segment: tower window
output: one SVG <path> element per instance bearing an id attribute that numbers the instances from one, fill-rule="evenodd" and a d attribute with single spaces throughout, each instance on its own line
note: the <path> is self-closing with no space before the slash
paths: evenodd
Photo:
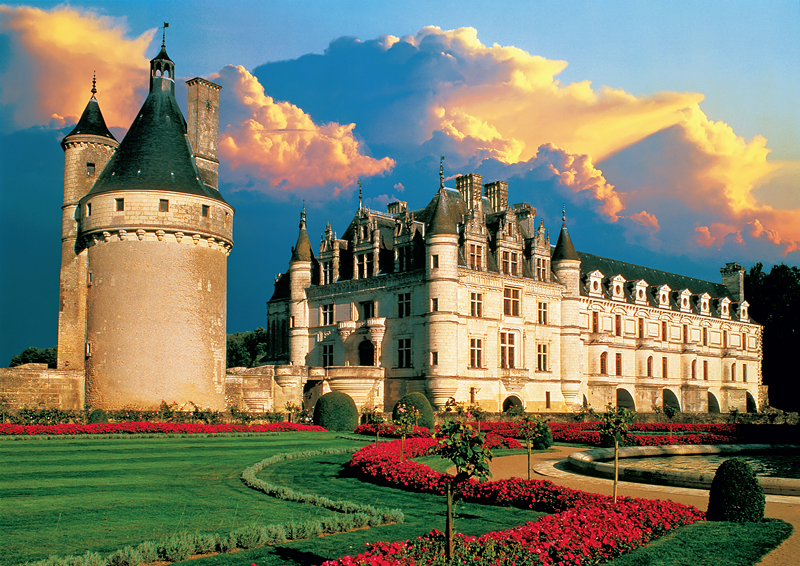
<path id="1" fill-rule="evenodd" d="M 662 321 L 662 325 L 661 340 L 666 342 L 668 339 L 667 326 L 667 322 Z"/>
<path id="2" fill-rule="evenodd" d="M 640 338 L 644 338 L 644 319 L 639 317 L 638 322 L 638 337 Z"/>
<path id="3" fill-rule="evenodd" d="M 430 308 L 431 312 L 437 312 L 439 309 L 439 305 L 438 298 L 431 298 L 431 306 Z"/>
<path id="4" fill-rule="evenodd" d="M 599 316 L 597 311 L 593 311 L 592 314 L 592 332 L 596 334 L 599 330 Z"/>
<path id="5" fill-rule="evenodd" d="M 91 202 L 90 202 L 86 204 L 86 216 L 89 217 L 92 215 L 92 206 Z"/>
<path id="6" fill-rule="evenodd" d="M 691 379 L 696 379 L 696 360 L 692 360 L 691 365 Z"/>
<path id="7" fill-rule="evenodd" d="M 208 217 L 209 215 L 209 205 L 202 205 L 201 208 L 201 216 L 204 217 Z"/>
<path id="8" fill-rule="evenodd" d="M 683 342 L 686 344 L 690 343 L 689 342 L 689 338 L 688 325 L 684 324 L 683 327 Z"/>
<path id="9" fill-rule="evenodd" d="M 159 211 L 162 212 L 168 212 L 169 210 L 169 200 L 165 199 L 160 199 L 159 202 Z"/>
<path id="10" fill-rule="evenodd" d="M 434 366 L 438 365 L 438 351 L 431 351 L 430 354 L 430 366 Z"/>
<path id="11" fill-rule="evenodd" d="M 742 381 L 746 383 L 747 381 L 747 365 L 743 364 L 742 367 Z"/>
<path id="12" fill-rule="evenodd" d="M 708 342 L 708 335 L 707 328 L 703 326 L 702 333 L 702 340 L 703 346 L 707 346 Z"/>
<path id="13" fill-rule="evenodd" d="M 435 269 L 440 267 L 439 266 L 439 256 L 435 254 L 431 256 L 431 268 Z"/>
<path id="14" fill-rule="evenodd" d="M 86 166 L 87 176 L 91 177 L 95 175 L 95 165 L 96 164 L 87 162 Z"/>
<path id="15" fill-rule="evenodd" d="M 117 198 L 116 200 L 115 198 L 116 206 L 116 211 L 119 212 L 124 211 L 124 198 Z"/>

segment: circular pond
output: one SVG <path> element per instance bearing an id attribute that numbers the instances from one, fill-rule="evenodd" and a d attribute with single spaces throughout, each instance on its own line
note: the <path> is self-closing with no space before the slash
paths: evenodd
<path id="1" fill-rule="evenodd" d="M 628 458 L 624 459 L 624 465 L 646 470 L 688 472 L 693 473 L 714 473 L 722 462 L 734 456 L 730 454 L 708 454 L 700 455 L 656 456 L 641 458 Z M 800 479 L 800 452 L 779 454 L 736 454 L 735 456 L 747 461 L 758 476 L 792 478 Z"/>

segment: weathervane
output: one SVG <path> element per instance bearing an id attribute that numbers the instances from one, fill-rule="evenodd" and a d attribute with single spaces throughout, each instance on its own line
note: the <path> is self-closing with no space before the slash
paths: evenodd
<path id="1" fill-rule="evenodd" d="M 439 173 L 440 177 L 440 189 L 444 189 L 444 180 L 443 163 L 445 159 L 445 157 L 444 156 L 440 156 L 440 169 Z"/>
<path id="2" fill-rule="evenodd" d="M 359 211 L 363 210 L 362 209 L 362 188 L 361 181 L 359 180 L 357 181 L 359 188 Z"/>
<path id="3" fill-rule="evenodd" d="M 562 223 L 566 224 L 565 223 L 565 203 L 562 203 Z"/>
<path id="4" fill-rule="evenodd" d="M 93 71 L 93 77 L 91 93 L 92 93 L 92 99 L 95 99 L 95 96 L 97 92 L 96 85 L 96 71 Z"/>
<path id="5" fill-rule="evenodd" d="M 168 26 L 169 28 L 169 23 L 165 22 L 163 23 L 162 34 L 162 48 L 165 48 L 165 31 Z"/>

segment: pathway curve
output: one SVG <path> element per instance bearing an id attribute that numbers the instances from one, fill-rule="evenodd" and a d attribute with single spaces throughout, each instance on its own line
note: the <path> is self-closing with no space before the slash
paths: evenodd
<path id="1" fill-rule="evenodd" d="M 556 484 L 593 493 L 613 495 L 613 480 L 581 475 L 567 471 L 563 465 L 559 465 L 569 454 L 582 449 L 573 447 L 555 446 L 548 452 L 533 454 L 531 459 L 532 475 L 549 480 Z M 797 566 L 800 553 L 800 497 L 767 495 L 766 516 L 772 518 L 778 518 L 790 523 L 795 527 L 791 536 L 778 547 L 763 558 L 758 566 Z M 656 499 L 665 499 L 694 506 L 701 510 L 706 511 L 708 504 L 708 490 L 663 486 L 625 482 L 618 482 L 618 495 Z M 496 458 L 491 463 L 492 480 L 505 479 L 513 477 L 527 478 L 527 455 L 523 454 Z"/>

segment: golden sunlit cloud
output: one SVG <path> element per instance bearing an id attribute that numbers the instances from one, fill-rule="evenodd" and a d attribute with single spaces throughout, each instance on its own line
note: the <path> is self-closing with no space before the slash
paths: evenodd
<path id="1" fill-rule="evenodd" d="M 156 30 L 150 30 L 134 39 L 128 39 L 124 20 L 102 16 L 65 5 L 48 10 L 29 7 L 11 7 L 3 5 L 0 9 L 0 33 L 9 38 L 11 53 L 9 65 L 0 77 L 0 103 L 11 106 L 15 129 L 50 123 L 56 126 L 75 122 L 89 101 L 93 72 L 97 74 L 98 100 L 108 126 L 128 127 L 141 103 L 143 96 L 137 89 L 146 88 L 149 64 L 146 52 Z"/>
<path id="2" fill-rule="evenodd" d="M 378 175 L 389 171 L 396 163 L 388 157 L 378 160 L 360 153 L 361 148 L 353 133 L 355 124 L 342 125 L 335 123 L 318 125 L 301 109 L 287 102 L 277 102 L 265 95 L 263 87 L 255 77 L 242 67 L 228 65 L 213 79 L 223 85 L 229 99 L 235 100 L 240 107 L 230 111 L 237 117 L 234 123 L 227 124 L 220 132 L 220 153 L 233 175 L 258 177 L 269 180 L 270 187 L 281 190 L 324 186 L 331 183 L 338 185 L 333 195 L 343 188 L 354 184 L 359 177 Z"/>

